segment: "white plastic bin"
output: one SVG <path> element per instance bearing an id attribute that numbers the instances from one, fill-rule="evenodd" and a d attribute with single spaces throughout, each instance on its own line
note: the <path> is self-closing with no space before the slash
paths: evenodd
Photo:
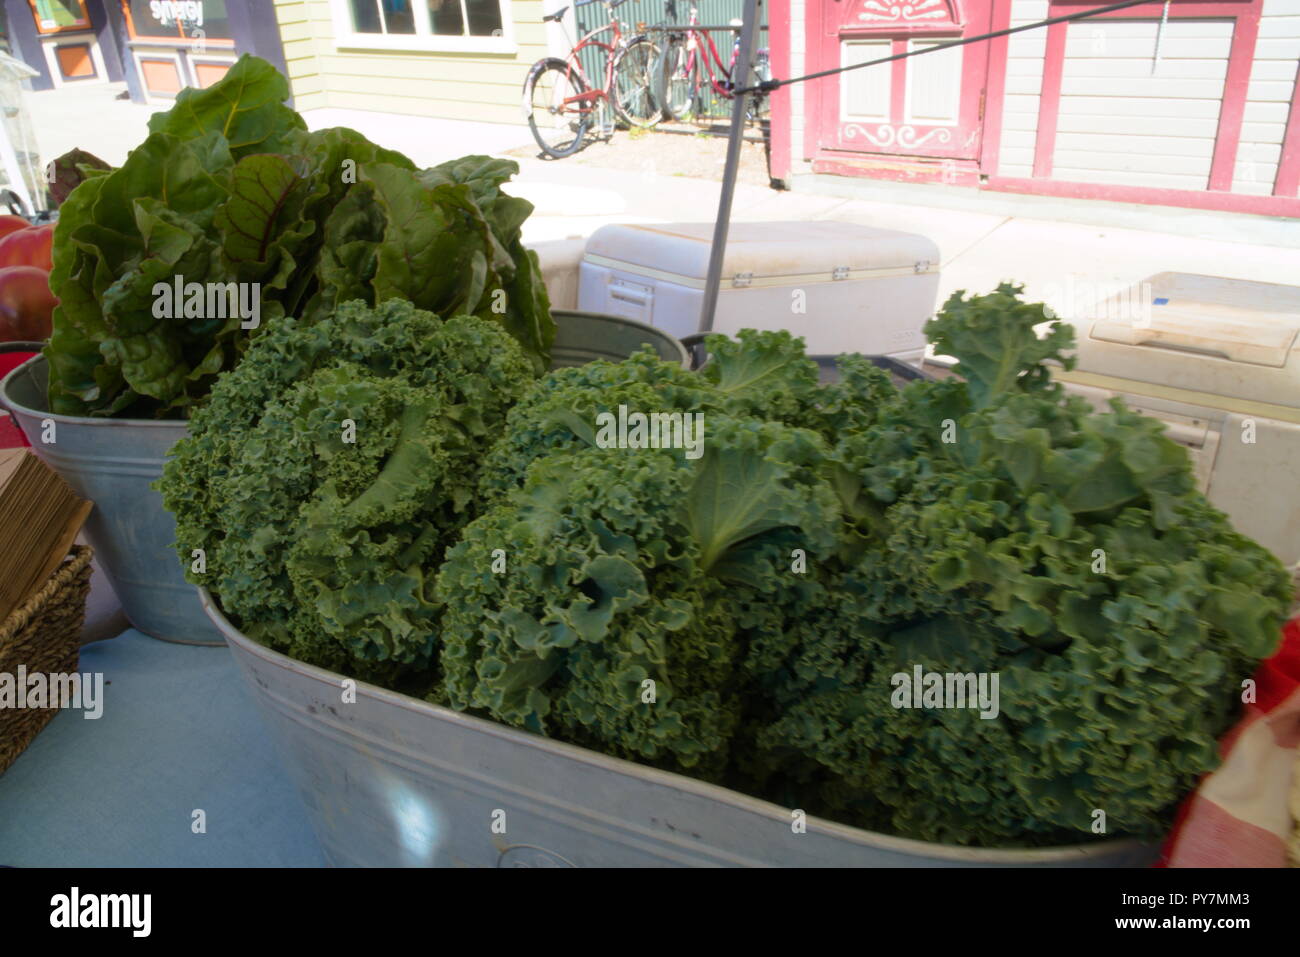
<path id="1" fill-rule="evenodd" d="M 734 223 L 730 230 L 713 330 L 734 335 L 741 328 L 785 329 L 804 338 L 808 353 L 824 355 L 851 353 L 892 356 L 905 361 L 919 361 L 926 345 L 921 328 L 934 311 L 939 277 L 939 251 L 934 242 L 921 235 L 830 221 Z M 580 309 L 634 318 L 681 337 L 697 332 L 713 232 L 713 224 L 606 225 L 589 238 L 581 266 L 578 299 Z"/>
<path id="2" fill-rule="evenodd" d="M 1064 317 L 1077 327 L 1077 367 L 1055 372 L 1067 387 L 1103 408 L 1111 396 L 1122 396 L 1130 407 L 1162 420 L 1170 437 L 1188 449 L 1200 487 L 1212 504 L 1224 511 L 1238 530 L 1261 543 L 1289 565 L 1300 561 L 1300 499 L 1294 492 L 1300 469 L 1300 287 L 1170 272 L 1152 276 L 1093 305 L 1076 305 Z"/>

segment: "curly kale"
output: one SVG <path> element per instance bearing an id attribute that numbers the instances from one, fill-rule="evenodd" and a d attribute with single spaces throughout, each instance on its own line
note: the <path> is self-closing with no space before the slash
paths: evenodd
<path id="1" fill-rule="evenodd" d="M 508 491 L 520 487 L 530 466 L 539 459 L 560 450 L 570 450 L 595 444 L 597 415 L 602 412 L 617 412 L 619 405 L 642 410 L 701 410 L 707 406 L 706 386 L 697 375 L 677 365 L 661 360 L 648 345 L 622 363 L 603 360 L 556 370 L 533 383 L 523 398 L 508 414 L 505 433 L 489 452 L 483 471 L 481 490 L 487 500 L 495 501 Z"/>
<path id="2" fill-rule="evenodd" d="M 721 772 L 745 702 L 736 667 L 744 648 L 745 616 L 737 614 L 736 596 L 761 594 L 786 574 L 793 540 L 820 557 L 833 551 L 838 510 L 834 492 L 816 471 L 827 450 L 817 434 L 774 422 L 708 415 L 706 453 L 695 461 L 675 449 L 628 450 L 587 445 L 551 453 L 535 462 L 521 488 L 510 491 L 467 529 L 461 542 L 450 551 L 439 578 L 439 593 L 448 601 L 442 657 L 448 699 L 454 707 L 481 709 L 498 720 L 576 741 L 610 753 L 716 778 Z"/>
<path id="3" fill-rule="evenodd" d="M 207 585 L 246 634 L 303 660 L 378 679 L 431 668 L 439 607 L 432 597 L 432 574 L 457 532 L 473 517 L 482 447 L 500 432 L 506 411 L 531 383 L 531 366 L 518 344 L 499 324 L 465 315 L 441 320 L 399 299 L 374 308 L 350 302 L 316 325 L 286 319 L 257 339 L 242 362 L 218 381 L 210 400 L 191 420 L 190 435 L 176 446 L 159 485 L 166 505 L 177 517 L 177 551 L 193 583 Z M 192 571 L 194 549 L 203 550 L 206 570 Z"/>
<path id="4" fill-rule="evenodd" d="M 448 603 L 442 652 L 448 702 L 531 730 L 740 787 L 847 821 L 926 840 L 1006 846 L 1076 842 L 1093 836 L 1097 810 L 1106 814 L 1106 834 L 1156 835 L 1173 806 L 1216 761 L 1215 739 L 1233 719 L 1237 684 L 1276 643 L 1287 594 L 1287 576 L 1272 555 L 1237 534 L 1195 489 L 1185 452 L 1163 435 L 1160 424 L 1121 406 L 1102 415 L 1052 382 L 1045 360 L 1069 363 L 1070 331 L 1058 325 L 1036 334 L 1045 313 L 1004 285 L 988 296 L 954 296 L 928 330 L 938 349 L 956 356 L 965 379 L 918 382 L 900 390 L 864 358 L 842 357 L 838 382 L 825 386 L 798 340 L 782 332 L 709 337 L 710 362 L 695 376 L 644 355 L 550 374 L 513 409 L 483 477 L 484 516 L 470 525 L 442 568 L 438 592 Z M 705 412 L 705 457 L 694 463 L 675 450 L 596 448 L 596 415 L 618 408 Z M 997 711 L 895 707 L 895 675 L 922 671 L 999 676 Z"/>
<path id="5" fill-rule="evenodd" d="M 246 633 L 300 658 L 393 685 L 409 679 L 434 700 L 542 734 L 742 789 L 860 826 L 956 845 L 1032 846 L 1162 832 L 1176 803 L 1217 760 L 1216 739 L 1235 719 L 1240 683 L 1276 645 L 1291 589 L 1280 562 L 1242 535 L 1196 490 L 1187 456 L 1154 421 L 1115 403 L 1103 414 L 1051 381 L 1049 362 L 1070 363 L 1071 334 L 1008 284 L 985 296 L 954 295 L 926 331 L 963 376 L 897 387 L 865 358 L 841 357 L 837 382 L 825 385 L 796 337 L 770 332 L 708 337 L 709 362 L 696 374 L 643 353 L 530 378 L 531 361 L 501 325 L 464 315 L 444 322 L 405 303 L 349 304 L 316 325 L 286 321 L 267 331 L 217 387 L 163 475 L 164 500 L 178 515 L 178 551 L 187 566 L 196 547 L 207 553 L 206 582 Z M 704 415 L 702 455 L 671 447 L 606 447 L 598 422 L 617 411 Z M 998 677 L 996 707 L 900 707 L 897 677 L 921 672 Z M 441 175 L 489 192 L 505 170 L 468 161 Z M 507 233 L 518 211 L 487 204 L 485 214 Z M 340 437 L 345 420 L 355 424 L 354 444 Z"/>
<path id="6" fill-rule="evenodd" d="M 895 832 L 927 840 L 994 845 L 1061 843 L 1092 836 L 1097 811 L 1105 812 L 1106 834 L 1158 835 L 1168 824 L 1173 806 L 1217 760 L 1215 740 L 1234 719 L 1241 682 L 1276 645 L 1289 594 L 1288 576 L 1274 556 L 1242 536 L 1195 489 L 1185 451 L 1163 435 L 1160 423 L 1116 404 L 1104 415 L 1050 383 L 1041 360 L 1071 346 L 1070 329 L 1057 326 L 1044 340 L 1032 335 L 1042 310 L 1018 302 L 1015 288 L 1003 287 L 989 297 L 954 297 L 929 330 L 943 351 L 956 355 L 969 380 L 911 384 L 882 409 L 878 427 L 846 435 L 835 449 L 841 486 L 858 505 L 846 562 L 822 580 L 826 600 L 789 609 L 790 646 L 751 665 L 777 703 L 781 716 L 757 734 L 769 766 L 806 769 L 810 763 L 830 775 L 821 795 L 828 812 L 876 825 L 884 817 Z M 891 704 L 892 677 L 920 666 L 927 672 L 999 675 L 999 714 L 983 718 L 973 709 L 898 709 Z"/>

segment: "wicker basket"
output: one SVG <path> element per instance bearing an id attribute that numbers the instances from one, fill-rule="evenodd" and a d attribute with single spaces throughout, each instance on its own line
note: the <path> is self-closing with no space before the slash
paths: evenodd
<path id="1" fill-rule="evenodd" d="M 82 628 L 90 585 L 92 548 L 75 544 L 68 557 L 41 589 L 0 623 L 0 674 L 16 675 L 19 665 L 25 666 L 27 673 L 68 674 L 77 672 Z M 10 708 L 0 709 L 0 775 L 6 770 L 60 709 L 55 707 L 43 709 Z"/>

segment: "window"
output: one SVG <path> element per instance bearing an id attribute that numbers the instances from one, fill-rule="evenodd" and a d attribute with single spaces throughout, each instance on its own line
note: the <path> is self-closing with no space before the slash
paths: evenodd
<path id="1" fill-rule="evenodd" d="M 220 45 L 229 46 L 232 34 L 226 10 L 225 0 L 122 0 L 131 39 L 149 41 L 192 42 L 196 40 L 215 41 Z"/>
<path id="2" fill-rule="evenodd" d="M 847 118 L 871 120 L 886 122 L 890 120 L 891 106 L 892 64 L 884 63 L 862 69 L 853 70 L 843 74 L 844 90 L 844 113 Z M 847 41 L 843 43 L 842 61 L 845 66 L 864 63 L 892 55 L 892 41 L 888 39 Z"/>
<path id="3" fill-rule="evenodd" d="M 340 48 L 397 49 L 466 52 L 514 52 L 513 33 L 508 11 L 508 0 L 334 0 L 337 43 Z"/>
<path id="4" fill-rule="evenodd" d="M 33 12 L 38 32 L 49 33 L 72 30 L 83 30 L 91 28 L 91 22 L 82 0 L 31 0 Z"/>
<path id="5" fill-rule="evenodd" d="M 352 0 L 351 4 L 354 28 L 358 33 L 404 35 L 415 35 L 414 16 L 410 0 Z"/>
<path id="6" fill-rule="evenodd" d="M 501 36 L 503 27 L 499 0 L 427 0 L 434 34 L 456 36 Z"/>
<path id="7" fill-rule="evenodd" d="M 961 104 L 963 49 L 958 47 L 903 60 L 882 63 L 843 74 L 841 121 L 862 121 L 930 126 L 958 124 Z M 951 42 L 952 37 L 921 39 L 884 37 L 842 41 L 841 61 L 845 66 L 864 63 Z M 901 88 L 901 99 L 894 94 Z"/>
<path id="8" fill-rule="evenodd" d="M 956 47 L 911 58 L 907 62 L 907 90 L 906 121 L 921 124 L 941 124 L 954 125 L 958 122 L 961 97 L 961 79 L 964 48 Z M 931 41 L 910 40 L 911 51 L 926 49 L 951 41 L 950 36 Z"/>

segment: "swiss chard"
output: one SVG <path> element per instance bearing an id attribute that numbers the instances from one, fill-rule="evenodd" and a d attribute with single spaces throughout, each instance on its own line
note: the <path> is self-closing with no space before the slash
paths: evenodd
<path id="1" fill-rule="evenodd" d="M 547 368 L 554 327 L 535 255 L 521 246 L 518 229 L 533 207 L 498 189 L 518 168 L 508 161 L 471 157 L 421 172 L 402 154 L 380 148 L 349 129 L 310 131 L 287 105 L 288 83 L 270 64 L 246 55 L 215 86 L 181 93 L 171 111 L 152 117 L 149 136 L 117 170 L 90 171 L 63 204 L 55 239 L 51 288 L 59 298 L 48 356 L 51 410 L 76 415 L 182 416 L 205 398 L 219 373 L 232 367 L 263 329 L 286 315 L 319 322 L 343 302 L 359 299 L 373 305 L 391 298 L 404 298 L 445 317 L 468 312 L 499 323 L 519 340 L 536 372 Z M 155 314 L 155 286 L 178 277 L 187 285 L 257 287 L 259 324 L 245 323 L 251 316 Z M 61 168 L 68 169 L 87 154 L 68 155 Z"/>

